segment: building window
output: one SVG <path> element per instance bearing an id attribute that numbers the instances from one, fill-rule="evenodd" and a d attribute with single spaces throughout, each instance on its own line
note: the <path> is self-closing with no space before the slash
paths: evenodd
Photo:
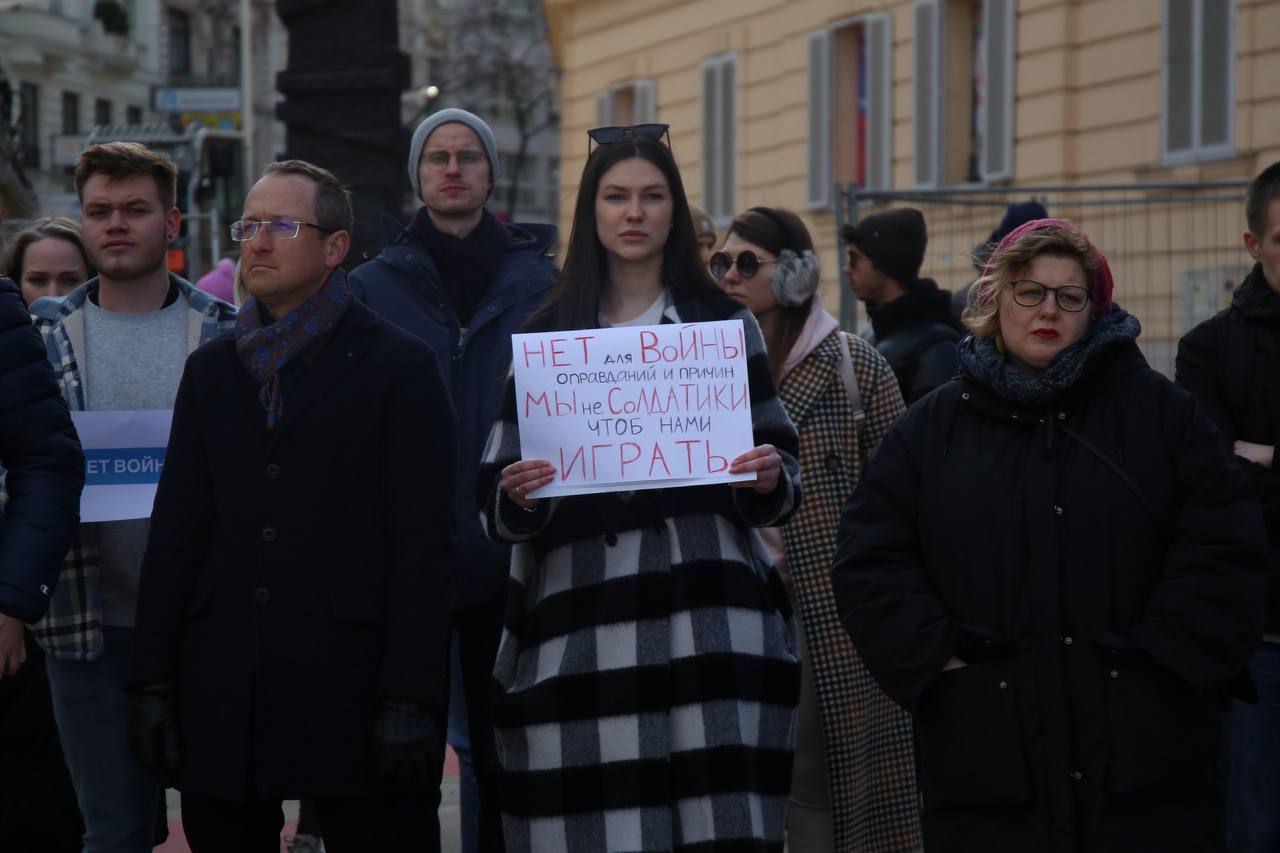
<path id="1" fill-rule="evenodd" d="M 126 124 L 133 126 L 140 126 L 143 122 L 143 112 L 142 108 L 135 106 L 128 106 L 126 109 Z"/>
<path id="2" fill-rule="evenodd" d="M 546 184 L 547 198 L 545 209 L 550 217 L 554 219 L 557 214 L 560 188 L 560 161 L 558 157 L 548 157 L 547 162 Z"/>
<path id="3" fill-rule="evenodd" d="M 94 107 L 95 124 L 99 126 L 107 126 L 112 124 L 113 116 L 113 106 L 110 100 L 100 98 L 95 100 Z"/>
<path id="4" fill-rule="evenodd" d="M 170 8 L 167 12 L 169 45 L 169 71 L 171 75 L 187 75 L 191 73 L 191 27 L 190 18 L 187 13 L 180 10 Z"/>
<path id="5" fill-rule="evenodd" d="M 913 8 L 914 42 L 913 150 L 915 183 L 922 186 L 998 180 L 1012 176 L 1014 125 L 1013 83 L 1014 77 L 1015 0 L 918 0 Z"/>
<path id="6" fill-rule="evenodd" d="M 736 128 L 736 55 L 730 54 L 708 60 L 702 64 L 702 200 L 704 209 L 720 224 L 727 225 L 736 213 L 736 165 L 737 151 Z"/>
<path id="7" fill-rule="evenodd" d="M 654 80 L 638 80 L 611 87 L 597 95 L 597 126 L 627 126 L 637 124 L 655 122 L 657 118 L 656 107 L 656 88 Z"/>
<path id="8" fill-rule="evenodd" d="M 80 133 L 80 98 L 77 93 L 64 91 L 62 95 L 61 110 L 61 117 L 62 135 L 76 135 Z"/>
<path id="9" fill-rule="evenodd" d="M 519 177 L 518 188 L 518 203 L 525 208 L 538 206 L 538 185 L 541 172 L 541 163 L 538 157 L 529 155 L 525 157 Z"/>
<path id="10" fill-rule="evenodd" d="M 19 121 L 20 125 L 19 150 L 23 165 L 37 170 L 40 164 L 39 147 L 40 130 L 39 125 L 39 91 L 37 85 L 30 83 L 21 83 L 19 89 L 20 112 Z"/>
<path id="11" fill-rule="evenodd" d="M 807 42 L 808 64 L 808 102 L 807 201 L 810 208 L 830 207 L 833 182 L 871 189 L 884 189 L 891 185 L 892 120 L 891 115 L 892 81 L 890 15 L 880 14 L 863 17 L 852 23 L 810 34 Z"/>
<path id="12" fill-rule="evenodd" d="M 1165 0 L 1162 137 L 1165 162 L 1173 163 L 1231 155 L 1233 151 L 1234 97 L 1234 20 L 1235 4 L 1230 0 Z"/>

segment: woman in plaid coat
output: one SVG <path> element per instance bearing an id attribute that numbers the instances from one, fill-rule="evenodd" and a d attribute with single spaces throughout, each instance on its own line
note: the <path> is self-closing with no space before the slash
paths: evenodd
<path id="1" fill-rule="evenodd" d="M 494 710 L 504 777 L 501 798 L 507 849 L 511 853 L 558 851 L 782 851 L 799 675 L 786 595 L 753 527 L 783 523 L 800 498 L 795 431 L 773 389 L 760 332 L 751 314 L 718 291 L 700 263 L 688 204 L 670 150 L 641 126 L 592 135 L 600 145 L 585 165 L 565 267 L 549 302 L 530 324 L 536 330 L 743 319 L 755 448 L 732 461 L 730 471 L 755 471 L 758 479 L 738 484 L 644 490 L 536 500 L 527 496 L 555 476 L 549 462 L 521 459 L 513 382 L 482 457 L 478 490 L 487 534 L 513 546 L 508 614 L 494 670 L 501 692 Z"/>
<path id="2" fill-rule="evenodd" d="M 805 503 L 785 526 L 761 531 L 797 607 L 803 669 L 795 764 L 788 812 L 787 843 L 791 853 L 915 851 L 921 844 L 909 715 L 882 692 L 857 654 L 839 619 L 830 580 L 840 513 L 857 482 L 862 464 L 905 405 L 893 373 L 885 358 L 862 339 L 842 332 L 816 296 L 821 272 L 809 233 L 792 211 L 757 206 L 733 221 L 723 250 L 711 258 L 711 268 L 727 294 L 747 307 L 758 319 L 768 348 L 771 372 L 785 408 L 800 433 L 799 461 L 807 493 Z"/>

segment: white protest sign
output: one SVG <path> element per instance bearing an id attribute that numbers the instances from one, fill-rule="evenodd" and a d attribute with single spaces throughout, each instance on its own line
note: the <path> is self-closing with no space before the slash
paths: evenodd
<path id="1" fill-rule="evenodd" d="M 71 413 L 86 459 L 86 481 L 81 497 L 81 522 L 115 521 L 150 517 L 156 490 L 164 462 L 172 417 L 172 410 L 147 410 L 143 411 L 87 411 Z"/>
<path id="2" fill-rule="evenodd" d="M 730 461 L 754 447 L 742 320 L 512 335 L 513 355 L 522 459 L 547 459 L 558 472 L 554 482 L 531 493 L 532 498 L 754 480 L 756 473 L 728 474 Z"/>

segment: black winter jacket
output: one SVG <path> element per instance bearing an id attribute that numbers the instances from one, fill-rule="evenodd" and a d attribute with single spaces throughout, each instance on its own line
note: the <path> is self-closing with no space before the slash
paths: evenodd
<path id="1" fill-rule="evenodd" d="M 170 683 L 178 687 L 182 758 L 178 789 L 226 800 L 242 800 L 248 783 L 255 796 L 267 799 L 363 797 L 380 793 L 372 755 L 372 724 L 379 699 L 386 697 L 422 703 L 443 720 L 448 702 L 449 615 L 455 574 L 451 486 L 455 477 L 453 416 L 433 355 L 423 344 L 353 301 L 289 396 L 278 428 L 267 431 L 258 385 L 244 368 L 229 333 L 190 355 L 177 395 L 166 461 L 159 485 L 141 574 L 130 685 Z"/>
<path id="2" fill-rule="evenodd" d="M 511 240 L 491 287 L 481 298 L 465 334 L 447 301 L 440 275 L 425 247 L 406 229 L 388 247 L 350 274 L 352 293 L 381 316 L 424 341 L 433 350 L 458 419 L 456 459 L 458 474 L 454 488 L 459 568 L 458 607 L 474 606 L 504 592 L 510 565 L 509 549 L 485 538 L 476 512 L 475 477 L 484 443 L 496 418 L 511 360 L 511 338 L 546 297 L 558 272 L 545 254 L 556 241 L 555 227 L 507 225 Z"/>
<path id="3" fill-rule="evenodd" d="M 964 336 L 952 313 L 949 293 L 941 290 L 932 279 L 920 279 L 910 286 L 901 297 L 879 306 L 869 306 L 867 310 L 872 327 L 862 334 L 887 360 L 895 373 L 905 402 L 909 406 L 934 389 L 956 375 L 958 359 L 956 343 Z"/>
<path id="4" fill-rule="evenodd" d="M 1215 428 L 1191 396 L 1149 368 L 1134 343 L 1097 352 L 1075 386 L 1043 409 L 1009 404 L 967 377 L 948 383 L 904 414 L 888 432 L 843 513 L 833 579 L 839 612 L 863 660 L 888 694 L 913 713 L 927 851 L 1210 851 L 1222 848 L 1218 763 L 1223 690 L 1240 674 L 1261 633 L 1267 554 L 1259 510 L 1238 467 L 1229 464 Z M 942 673 L 953 655 L 969 665 Z"/>
<path id="5" fill-rule="evenodd" d="M 1280 375 L 1280 297 L 1267 284 L 1259 264 L 1234 293 L 1232 305 L 1195 327 L 1180 341 L 1176 361 L 1176 382 L 1194 394 L 1217 426 L 1229 452 L 1235 439 L 1280 448 L 1280 388 L 1273 379 Z M 1242 466 L 1262 507 L 1271 547 L 1272 569 L 1268 586 L 1266 630 L 1270 633 L 1280 633 L 1280 469 L 1280 455 L 1270 469 L 1232 454 L 1235 461 Z"/>
<path id="6" fill-rule="evenodd" d="M 79 521 L 79 499 L 85 476 L 85 460 L 66 405 L 55 381 L 39 332 L 34 328 L 16 283 L 0 276 L 0 463 L 4 468 L 4 486 L 7 496 L 0 536 L 0 613 L 32 624 L 43 617 Z"/>

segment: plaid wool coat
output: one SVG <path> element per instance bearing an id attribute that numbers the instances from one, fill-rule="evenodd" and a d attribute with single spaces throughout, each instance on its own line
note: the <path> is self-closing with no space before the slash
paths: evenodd
<path id="1" fill-rule="evenodd" d="M 100 572 L 95 524 L 80 524 L 77 537 L 66 557 L 46 615 L 34 628 L 38 642 L 46 652 L 61 660 L 91 661 L 99 658 L 102 648 L 101 600 L 99 582 Z M 35 301 L 31 307 L 33 319 L 44 340 L 47 356 L 70 411 L 84 411 L 87 407 L 83 375 L 78 360 L 85 351 L 84 303 L 99 285 L 96 276 L 61 299 L 46 297 Z M 235 326 L 235 308 L 198 289 L 183 278 L 170 273 L 170 281 L 187 301 L 190 311 L 188 334 L 189 352 Z"/>
<path id="2" fill-rule="evenodd" d="M 823 729 L 837 853 L 900 853 L 922 849 L 910 715 L 883 693 L 861 661 L 839 618 L 832 589 L 831 573 L 841 512 L 858 479 L 863 463 L 905 406 L 894 373 L 886 360 L 866 341 L 837 330 L 833 332 L 782 379 L 779 395 L 800 436 L 799 462 L 806 491 L 805 502 L 782 530 L 787 566 L 805 637 Z M 841 334 L 848 343 L 866 419 L 859 428 L 843 382 Z"/>
<path id="3" fill-rule="evenodd" d="M 478 489 L 487 535 L 513 544 L 507 615 L 494 671 L 502 692 L 494 704 L 497 739 L 504 772 L 501 800 L 508 853 L 575 851 L 781 851 L 791 770 L 799 673 L 786 592 L 753 527 L 784 523 L 800 502 L 795 431 L 773 389 L 759 328 L 751 314 L 717 291 L 680 296 L 664 315 L 664 323 L 742 318 L 745 330 L 754 440 L 776 446 L 784 461 L 778 487 L 770 495 L 719 485 L 545 499 L 532 514 L 517 508 L 497 487 L 501 469 L 521 458 L 513 382 L 482 459 Z"/>

